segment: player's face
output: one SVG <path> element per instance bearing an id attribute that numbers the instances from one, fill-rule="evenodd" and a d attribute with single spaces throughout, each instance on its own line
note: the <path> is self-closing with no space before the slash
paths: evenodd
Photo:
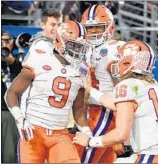
<path id="1" fill-rule="evenodd" d="M 96 37 L 93 36 L 97 36 L 97 39 L 100 39 L 105 31 L 105 24 L 100 25 L 88 26 L 86 27 L 85 25 L 86 28 L 88 39 L 92 40 Z"/>
<path id="2" fill-rule="evenodd" d="M 54 40 L 56 37 L 57 28 L 59 27 L 62 22 L 62 18 L 60 17 L 61 18 L 48 17 L 46 22 L 44 23 L 42 23 L 43 33 L 44 31 L 45 36 L 49 38 Z"/>
<path id="3" fill-rule="evenodd" d="M 105 30 L 105 25 L 101 25 L 103 26 L 92 26 L 86 27 L 87 33 L 90 34 L 99 34 L 104 32 Z"/>
<path id="4" fill-rule="evenodd" d="M 2 35 L 2 37 L 1 42 L 2 46 L 9 48 L 11 51 L 13 47 L 13 43 L 9 35 L 7 34 L 6 34 Z"/>

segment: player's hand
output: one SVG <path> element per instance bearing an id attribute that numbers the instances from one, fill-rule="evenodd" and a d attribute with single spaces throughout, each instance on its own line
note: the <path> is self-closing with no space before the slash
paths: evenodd
<path id="1" fill-rule="evenodd" d="M 33 129 L 36 129 L 23 117 L 21 117 L 17 119 L 16 122 L 17 127 L 20 135 L 21 140 L 24 140 L 29 141 L 34 138 L 33 131 Z"/>
<path id="2" fill-rule="evenodd" d="M 89 139 L 90 141 L 90 136 L 84 133 L 79 132 L 78 131 L 76 135 L 73 139 L 73 143 L 78 144 L 82 146 L 87 147 L 88 145 Z"/>
<path id="3" fill-rule="evenodd" d="M 118 155 L 122 155 L 124 152 L 124 145 L 122 144 L 115 144 L 114 146 L 113 144 L 113 149 L 117 154 Z"/>

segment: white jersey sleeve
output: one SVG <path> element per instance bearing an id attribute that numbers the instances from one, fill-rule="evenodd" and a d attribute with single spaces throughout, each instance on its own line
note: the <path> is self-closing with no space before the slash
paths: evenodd
<path id="1" fill-rule="evenodd" d="M 34 74 L 37 74 L 37 70 L 39 62 L 41 62 L 47 55 L 45 54 L 52 53 L 53 53 L 53 45 L 51 45 L 51 43 L 44 40 L 37 40 L 39 41 L 35 41 L 30 48 L 23 62 L 22 61 L 22 66 L 27 68 L 31 69 L 31 72 L 32 70 Z"/>
<path id="2" fill-rule="evenodd" d="M 137 83 L 134 82 L 134 79 L 127 79 L 125 80 L 124 80 L 117 84 L 114 89 L 114 102 L 116 103 L 128 101 L 132 101 L 136 102 L 136 97 L 138 93 L 137 94 L 138 90 L 139 85 L 138 87 Z"/>

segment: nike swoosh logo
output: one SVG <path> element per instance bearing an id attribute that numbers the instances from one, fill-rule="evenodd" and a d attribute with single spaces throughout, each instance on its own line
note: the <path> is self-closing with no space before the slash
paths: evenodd
<path id="1" fill-rule="evenodd" d="M 97 62 L 98 61 L 102 58 L 96 58 Z"/>

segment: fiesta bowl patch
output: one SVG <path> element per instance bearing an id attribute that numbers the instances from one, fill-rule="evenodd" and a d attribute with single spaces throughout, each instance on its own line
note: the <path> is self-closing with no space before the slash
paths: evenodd
<path id="1" fill-rule="evenodd" d="M 50 71 L 52 68 L 48 65 L 44 65 L 42 68 L 47 71 Z"/>
<path id="2" fill-rule="evenodd" d="M 100 55 L 103 57 L 107 56 L 108 52 L 108 49 L 104 48 L 100 50 Z"/>

